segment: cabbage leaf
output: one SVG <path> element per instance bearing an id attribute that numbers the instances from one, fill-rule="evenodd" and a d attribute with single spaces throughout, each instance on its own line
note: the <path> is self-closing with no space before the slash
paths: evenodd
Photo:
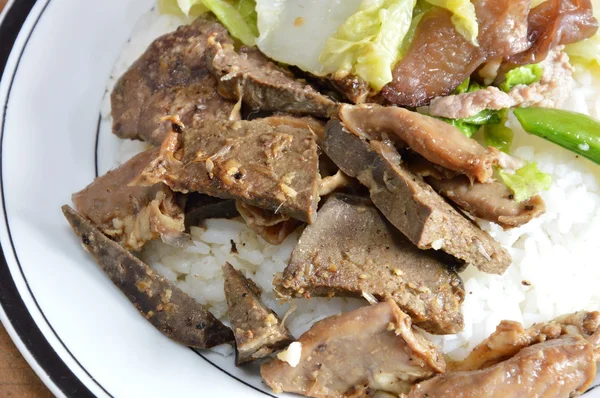
<path id="1" fill-rule="evenodd" d="M 528 199 L 544 190 L 549 190 L 552 180 L 551 176 L 540 171 L 535 162 L 533 162 L 525 166 L 518 170 L 513 174 L 506 173 L 499 170 L 499 174 L 505 184 L 514 194 L 514 198 L 516 202 L 521 202 Z"/>
<path id="2" fill-rule="evenodd" d="M 508 109 L 499 110 L 498 112 L 499 123 L 489 124 L 484 127 L 484 138 L 486 146 L 491 146 L 497 148 L 505 153 L 509 153 L 514 137 L 514 132 L 509 127 L 505 126 L 508 119 Z"/>
<path id="3" fill-rule="evenodd" d="M 425 0 L 431 4 L 448 10 L 453 13 L 452 21 L 458 33 L 473 44 L 478 46 L 478 40 L 477 40 L 479 29 L 474 4 L 469 0 Z"/>
<path id="4" fill-rule="evenodd" d="M 497 124 L 501 122 L 498 111 L 490 110 L 484 110 L 476 114 L 467 118 L 460 119 L 438 118 L 452 125 L 461 131 L 466 137 L 472 138 L 479 130 L 482 126 L 492 124 Z"/>
<path id="5" fill-rule="evenodd" d="M 258 19 L 258 29 L 260 33 L 257 45 L 263 53 L 273 60 L 298 67 L 303 70 L 318 76 L 326 75 L 319 60 L 327 40 L 332 37 L 340 26 L 357 11 L 362 0 L 256 0 Z"/>
<path id="6" fill-rule="evenodd" d="M 416 0 L 363 0 L 357 12 L 350 16 L 327 41 L 319 59 L 322 64 L 325 73 L 334 73 L 341 77 L 350 74 L 357 75 L 369 84 L 374 90 L 379 91 L 392 80 L 392 69 L 400 58 L 403 43 L 405 38 L 410 31 L 413 19 L 413 10 L 416 4 Z"/>
<path id="7" fill-rule="evenodd" d="M 566 53 L 575 61 L 587 65 L 594 67 L 600 67 L 600 29 L 594 36 L 579 42 L 567 45 L 565 48 Z M 600 0 L 592 0 L 593 14 L 600 21 Z"/>
<path id="8" fill-rule="evenodd" d="M 506 73 L 505 80 L 499 87 L 502 90 L 506 92 L 510 91 L 514 86 L 522 84 L 527 85 L 539 82 L 542 78 L 543 72 L 543 68 L 538 64 L 531 64 L 518 67 Z"/>
<path id="9" fill-rule="evenodd" d="M 173 14 L 182 14 L 185 16 L 196 17 L 207 11 L 211 11 L 228 30 L 231 35 L 238 39 L 244 44 L 250 46 L 254 45 L 258 36 L 256 5 L 255 0 L 159 0 L 159 10 L 164 13 Z"/>

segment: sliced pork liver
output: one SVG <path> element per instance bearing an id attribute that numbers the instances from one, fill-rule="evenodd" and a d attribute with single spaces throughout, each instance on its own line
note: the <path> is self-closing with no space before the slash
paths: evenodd
<path id="1" fill-rule="evenodd" d="M 176 192 L 198 192 L 226 199 L 235 199 L 310 223 L 315 219 L 320 179 L 318 167 L 318 149 L 315 135 L 308 126 L 296 127 L 282 122 L 277 116 L 273 121 L 269 118 L 246 121 L 229 121 L 219 120 L 198 122 L 193 127 L 183 128 L 175 123 L 162 146 L 160 156 L 143 172 L 137 184 L 152 185 L 163 181 Z"/>
<path id="2" fill-rule="evenodd" d="M 171 282 L 156 272 L 117 243 L 111 240 L 66 204 L 62 209 L 64 214 L 74 231 L 80 239 L 85 250 L 91 254 L 111 280 L 135 306 L 143 317 L 169 338 L 187 346 L 202 349 L 233 341 L 234 337 L 230 329 L 225 326 L 203 306 L 183 292 Z"/>
<path id="3" fill-rule="evenodd" d="M 275 351 L 287 347 L 294 339 L 277 315 L 263 304 L 260 300 L 261 290 L 253 281 L 245 278 L 242 274 L 227 263 L 223 269 L 225 281 L 225 294 L 228 305 L 228 314 L 236 340 L 236 365 L 240 366 L 251 361 L 263 358 Z"/>
<path id="4" fill-rule="evenodd" d="M 77 210 L 96 225 L 101 231 L 130 250 L 139 250 L 146 242 L 160 237 L 167 243 L 183 242 L 184 222 L 184 206 L 176 195 L 167 185 L 160 183 L 143 187 L 129 185 L 158 155 L 158 149 L 150 149 L 136 156 L 121 166 L 98 178 L 91 184 L 83 190 L 73 195 L 72 199 Z"/>
<path id="5" fill-rule="evenodd" d="M 292 255 L 289 265 L 277 282 L 276 291 L 280 294 L 299 297 L 322 296 L 330 297 L 334 295 L 362 297 L 364 293 L 371 294 L 381 301 L 392 297 L 404 312 L 410 315 L 414 323 L 432 333 L 441 334 L 457 333 L 464 327 L 461 309 L 464 293 L 460 277 L 438 258 L 433 251 L 424 251 L 417 248 L 384 218 L 368 199 L 340 194 L 333 194 L 319 211 L 317 221 L 305 229 Z"/>
<path id="6" fill-rule="evenodd" d="M 256 49 L 243 47 L 239 52 L 235 51 L 232 45 L 224 44 L 211 37 L 208 45 L 206 55 L 207 62 L 213 73 L 219 79 L 219 92 L 225 97 L 236 101 L 241 98 L 243 102 L 252 108 L 264 111 L 272 111 L 285 112 L 298 115 L 308 115 L 325 118 L 335 114 L 337 110 L 337 104 L 328 97 L 321 94 L 305 82 L 297 79 L 289 72 L 276 65 Z"/>
<path id="7" fill-rule="evenodd" d="M 391 223 L 397 228 L 411 241 L 421 249 L 437 248 L 488 273 L 502 274 L 511 263 L 510 255 L 502 246 L 474 224 L 461 215 L 427 184 L 419 177 L 410 172 L 402 163 L 399 155 L 391 143 L 362 138 L 345 129 L 339 120 L 331 120 L 327 127 L 323 148 L 327 155 L 348 175 L 356 178 L 369 189 L 372 201 Z"/>
<path id="8" fill-rule="evenodd" d="M 205 16 L 196 20 L 193 24 L 180 27 L 179 29 L 155 40 L 146 51 L 117 82 L 111 97 L 113 124 L 113 132 L 121 138 L 140 139 L 159 146 L 168 130 L 160 122 L 161 118 L 171 115 L 178 115 L 184 124 L 189 124 L 195 119 L 225 119 L 238 117 L 234 110 L 235 103 L 224 99 L 218 94 L 216 80 L 208 71 L 204 57 L 207 38 L 212 34 L 216 34 L 215 40 L 230 41 L 226 29 L 212 17 Z"/>

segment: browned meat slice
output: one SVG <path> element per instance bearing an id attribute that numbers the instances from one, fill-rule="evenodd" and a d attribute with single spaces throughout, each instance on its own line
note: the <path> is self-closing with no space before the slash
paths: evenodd
<path id="1" fill-rule="evenodd" d="M 318 167 L 318 149 L 315 136 L 310 128 L 300 128 L 280 123 L 277 117 L 273 123 L 270 118 L 248 121 L 233 121 L 215 120 L 198 122 L 192 127 L 183 128 L 175 123 L 162 146 L 161 153 L 142 174 L 137 183 L 149 186 L 163 181 L 176 192 L 198 192 L 226 199 L 237 199 L 252 205 L 277 212 L 309 223 L 313 221 L 316 214 L 320 177 Z"/>
<path id="2" fill-rule="evenodd" d="M 273 126 L 285 125 L 297 128 L 308 129 L 314 133 L 317 138 L 317 143 L 321 140 L 324 134 L 325 128 L 326 123 L 319 119 L 309 116 L 300 117 L 287 114 L 276 113 L 273 115 L 268 117 L 269 123 Z"/>
<path id="3" fill-rule="evenodd" d="M 216 80 L 208 71 L 204 57 L 207 38 L 215 32 L 218 40 L 229 41 L 226 29 L 213 18 L 206 16 L 196 20 L 193 24 L 181 27 L 176 31 L 155 40 L 145 52 L 118 81 L 112 93 L 113 133 L 122 138 L 141 139 L 159 146 L 167 132 L 160 122 L 161 118 L 170 115 L 177 115 L 185 125 L 196 119 L 225 119 L 238 116 L 234 110 L 235 104 L 222 98 L 218 93 Z"/>
<path id="4" fill-rule="evenodd" d="M 548 0 L 533 8 L 529 15 L 529 31 L 528 35 L 533 45 L 525 51 L 508 58 L 501 67 L 501 71 L 504 72 L 516 66 L 537 63 L 543 61 L 550 52 L 560 45 L 564 45 L 580 41 L 594 35 L 598 29 L 598 22 L 593 14 L 592 0 Z"/>
<path id="5" fill-rule="evenodd" d="M 356 178 L 369 189 L 372 201 L 391 223 L 421 249 L 440 249 L 467 263 L 472 264 L 484 272 L 502 274 L 511 263 L 510 255 L 499 243 L 493 240 L 490 236 L 460 214 L 420 178 L 409 171 L 390 142 L 364 139 L 346 130 L 341 122 L 333 120 L 328 123 L 323 149 L 330 158 L 348 175 Z"/>
<path id="6" fill-rule="evenodd" d="M 451 179 L 441 179 L 429 178 L 425 179 L 436 191 L 456 204 L 462 209 L 475 216 L 498 224 L 505 228 L 511 228 L 520 226 L 545 213 L 545 204 L 539 194 L 521 202 L 515 202 L 512 191 L 504 184 L 499 182 L 481 183 L 476 182 L 472 184 L 466 176 L 458 176 Z"/>
<path id="7" fill-rule="evenodd" d="M 444 397 L 479 398 L 483 397 L 496 398 L 544 397 L 551 398 L 567 397 L 584 392 L 594 380 L 596 373 L 596 366 L 592 346 L 580 336 L 565 336 L 558 339 L 537 344 L 523 349 L 513 357 L 483 370 L 464 372 L 450 372 L 417 384 L 406 398 L 431 398 Z"/>
<path id="8" fill-rule="evenodd" d="M 446 168 L 466 175 L 473 180 L 486 182 L 493 176 L 493 166 L 498 163 L 501 156 L 500 152 L 494 148 L 485 148 L 476 141 L 467 137 L 452 125 L 443 121 L 398 107 L 384 107 L 377 105 L 366 104 L 357 106 L 349 105 L 341 105 L 339 115 L 346 128 L 360 136 L 380 140 L 385 134 L 392 140 L 399 140 L 401 145 L 406 145 L 411 149 L 430 161 Z"/>
<path id="9" fill-rule="evenodd" d="M 457 371 L 467 371 L 483 369 L 494 365 L 515 355 L 523 348 L 552 339 L 556 339 L 564 335 L 571 335 L 580 336 L 588 340 L 600 331 L 600 312 L 593 312 L 581 311 L 576 313 L 561 316 L 549 322 L 539 323 L 525 330 L 519 322 L 509 321 L 502 321 L 497 327 L 495 332 L 477 346 L 464 360 L 450 363 L 451 369 Z M 595 347 L 599 348 L 596 342 L 591 344 Z"/>
<path id="10" fill-rule="evenodd" d="M 300 222 L 285 215 L 276 213 L 272 211 L 249 205 L 241 201 L 236 201 L 236 207 L 239 213 L 245 221 L 247 226 L 263 238 L 267 242 L 274 245 L 279 245 L 300 226 Z"/>
<path id="11" fill-rule="evenodd" d="M 218 198 L 196 193 L 188 194 L 185 212 L 185 220 L 186 230 L 193 226 L 199 226 L 204 220 L 214 218 L 225 218 L 227 219 L 239 216 L 239 214 L 236 208 L 236 204 L 234 200 L 225 200 Z"/>
<path id="12" fill-rule="evenodd" d="M 391 299 L 373 306 L 365 307 L 320 321 L 297 340 L 301 345 L 301 356 L 298 365 L 294 367 L 279 359 L 275 359 L 261 367 L 261 375 L 268 386 L 278 393 L 285 391 L 318 398 L 337 398 L 366 396 L 368 390 L 379 390 L 398 394 L 405 392 L 414 383 L 445 371 L 445 363 L 440 353 L 416 328 L 412 327 L 410 317 L 402 312 Z"/>
<path id="13" fill-rule="evenodd" d="M 485 61 L 500 57 L 506 57 L 526 50 L 529 46 L 527 35 L 529 0 L 474 0 L 479 25 L 478 46 L 474 45 L 457 32 L 452 21 L 452 14 L 445 9 L 435 8 L 425 14 L 418 26 L 412 43 L 406 55 L 394 68 L 393 81 L 383 88 L 382 93 L 387 100 L 394 104 L 413 107 L 427 105 L 431 99 L 451 93 Z"/>
<path id="14" fill-rule="evenodd" d="M 185 241 L 182 235 L 184 231 L 184 216 L 183 205 L 170 188 L 164 184 L 160 183 L 146 187 L 128 186 L 158 155 L 158 150 L 152 149 L 139 154 L 118 168 L 98 178 L 91 184 L 83 190 L 73 195 L 72 199 L 77 210 L 95 224 L 104 233 L 130 250 L 139 250 L 146 242 L 161 237 L 165 242 L 174 244 Z"/>
<path id="15" fill-rule="evenodd" d="M 100 232 L 97 228 L 67 205 L 61 207 L 64 214 L 74 231 L 79 237 L 85 250 L 89 252 L 112 281 L 127 297 L 147 320 L 168 337 L 186 346 L 203 349 L 235 340 L 232 332 L 217 319 L 203 306 L 190 297 L 165 278 L 157 273 L 144 263 Z"/>
<path id="16" fill-rule="evenodd" d="M 366 102 L 371 92 L 370 85 L 359 77 L 351 75 L 343 77 L 339 77 L 335 76 L 330 77 L 330 81 L 331 85 L 345 97 L 350 103 L 358 104 Z"/>
<path id="17" fill-rule="evenodd" d="M 245 278 L 242 274 L 227 263 L 223 268 L 225 283 L 225 294 L 228 305 L 228 314 L 236 341 L 236 365 L 239 366 L 252 361 L 266 357 L 273 352 L 287 347 L 294 339 L 277 315 L 263 304 L 260 300 L 261 290 L 253 281 Z"/>
<path id="18" fill-rule="evenodd" d="M 211 119 L 240 120 L 240 114 L 234 103 L 226 100 L 218 94 L 215 78 L 208 73 L 196 83 L 185 86 L 172 87 L 158 90 L 147 100 L 141 112 L 138 124 L 139 138 L 159 147 L 168 132 L 168 124 L 162 123 L 165 118 L 176 116 L 185 125 L 190 125 L 199 120 Z"/>
<path id="19" fill-rule="evenodd" d="M 361 297 L 365 294 L 371 294 L 380 300 L 393 299 L 403 311 L 410 315 L 416 325 L 434 334 L 449 334 L 459 332 L 464 327 L 461 309 L 464 293 L 460 277 L 446 266 L 433 252 L 419 250 L 395 228 L 388 223 L 368 199 L 340 194 L 333 194 L 319 212 L 317 221 L 305 229 L 292 255 L 289 265 L 275 283 L 277 294 L 297 297 L 324 296 L 331 297 L 335 295 Z"/>
<path id="20" fill-rule="evenodd" d="M 238 54 L 230 44 L 222 44 L 217 40 L 210 38 L 205 56 L 213 74 L 219 79 L 219 92 L 228 99 L 237 100 L 241 98 L 243 102 L 252 108 L 267 111 L 275 111 L 326 118 L 336 113 L 337 105 L 334 101 L 318 92 L 305 82 L 295 79 L 293 75 L 275 64 L 267 58 L 257 49 L 243 47 Z"/>

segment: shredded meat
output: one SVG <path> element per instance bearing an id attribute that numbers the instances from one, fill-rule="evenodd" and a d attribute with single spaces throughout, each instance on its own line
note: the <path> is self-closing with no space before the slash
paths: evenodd
<path id="1" fill-rule="evenodd" d="M 562 51 L 563 47 L 559 47 L 550 53 L 540 65 L 543 69 L 543 74 L 540 82 L 529 85 L 517 85 L 506 93 L 493 86 L 473 92 L 434 98 L 431 102 L 429 112 L 432 116 L 436 116 L 457 119 L 467 118 L 487 109 L 496 110 L 518 107 L 528 107 L 532 106 L 554 108 L 560 107 L 569 96 L 572 88 L 572 73 L 573 69 L 569 61 L 568 55 Z"/>

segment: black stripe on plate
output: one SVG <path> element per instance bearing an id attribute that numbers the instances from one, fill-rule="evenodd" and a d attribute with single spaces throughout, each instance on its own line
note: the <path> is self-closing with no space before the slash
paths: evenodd
<path id="1" fill-rule="evenodd" d="M 8 320 L 33 358 L 46 373 L 53 383 L 68 397 L 95 397 L 92 393 L 74 374 L 65 364 L 48 342 L 28 311 L 19 293 L 6 261 L 4 250 L 10 250 L 3 247 L 0 256 L 0 303 L 6 314 Z M 3 22 L 0 26 L 0 76 L 3 76 L 7 62 L 21 28 L 37 0 L 20 0 L 15 2 L 6 12 Z M 17 261 L 21 275 L 26 284 L 35 304 L 55 336 L 73 359 L 106 394 L 110 395 L 89 373 L 77 360 L 68 349 L 49 323 L 29 287 L 15 249 L 9 227 L 6 207 L 4 205 L 3 213 L 7 227 L 12 250 Z M 34 30 L 50 1 L 49 0 L 38 17 L 21 51 L 14 74 L 10 78 L 9 92 L 4 110 L 4 121 L 1 127 L 0 132 L 2 139 L 0 143 L 0 186 L 2 198 L 4 203 L 4 189 L 2 177 L 2 157 L 4 130 L 4 123 L 6 119 L 8 101 L 18 66 L 23 55 L 26 46 Z"/>

